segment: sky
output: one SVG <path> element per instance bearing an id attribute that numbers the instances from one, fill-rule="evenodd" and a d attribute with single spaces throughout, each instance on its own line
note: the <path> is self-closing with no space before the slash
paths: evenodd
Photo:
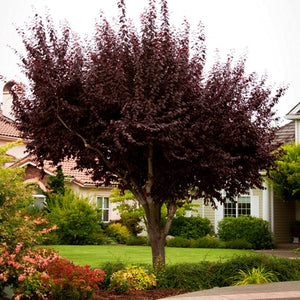
<path id="1" fill-rule="evenodd" d="M 277 107 L 278 114 L 282 119 L 296 105 L 300 102 L 300 0 L 169 0 L 170 20 L 176 27 L 180 27 L 185 17 L 195 29 L 200 20 L 204 25 L 207 49 L 207 66 L 211 65 L 215 59 L 217 48 L 221 59 L 233 51 L 236 57 L 247 54 L 247 60 L 246 64 L 247 72 L 256 72 L 260 75 L 268 75 L 268 83 L 275 86 L 287 85 L 288 89 L 285 95 L 281 98 Z M 73 30 L 82 35 L 91 33 L 100 10 L 103 10 L 109 20 L 118 16 L 117 0 L 10 0 L 1 0 L 0 35 L 0 74 L 5 76 L 9 80 L 13 79 L 22 81 L 22 75 L 18 66 L 18 58 L 10 47 L 17 49 L 22 49 L 21 40 L 17 33 L 15 28 L 21 26 L 28 22 L 33 14 L 33 7 L 39 12 L 43 14 L 47 6 L 56 22 L 64 19 L 68 20 Z M 140 16 L 149 0 L 125 0 L 127 7 L 128 16 L 138 25 Z"/>

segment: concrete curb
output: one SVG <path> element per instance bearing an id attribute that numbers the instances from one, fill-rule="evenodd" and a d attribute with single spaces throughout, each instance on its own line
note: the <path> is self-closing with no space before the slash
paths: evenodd
<path id="1" fill-rule="evenodd" d="M 232 299 L 237 300 L 271 299 L 280 299 L 284 300 L 293 299 L 300 299 L 300 281 L 290 281 L 288 282 L 279 282 L 259 285 L 253 284 L 254 285 L 238 286 L 233 286 L 220 288 L 216 288 L 194 292 L 176 296 L 165 298 L 166 299 L 197 300 L 195 299 L 208 300 L 226 300 Z"/>

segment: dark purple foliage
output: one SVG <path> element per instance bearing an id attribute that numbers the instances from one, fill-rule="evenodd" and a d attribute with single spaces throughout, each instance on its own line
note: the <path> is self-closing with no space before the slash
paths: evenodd
<path id="1" fill-rule="evenodd" d="M 131 190 L 145 209 L 150 231 L 152 219 L 160 219 L 160 208 L 163 203 L 167 204 L 171 221 L 175 205 L 182 199 L 189 199 L 191 189 L 195 197 L 203 197 L 212 203 L 223 200 L 221 190 L 225 191 L 227 197 L 232 197 L 254 186 L 260 186 L 261 180 L 259 172 L 272 162 L 273 138 L 272 121 L 274 117 L 273 108 L 284 91 L 281 87 L 272 95 L 270 87 L 266 85 L 266 78 L 260 78 L 255 74 L 245 74 L 245 62 L 243 58 L 236 61 L 231 57 L 224 63 L 218 62 L 205 74 L 203 69 L 206 58 L 203 29 L 200 24 L 197 34 L 191 36 L 188 21 L 184 22 L 180 29 L 174 29 L 169 23 L 167 1 L 162 1 L 159 12 L 154 1 L 149 1 L 149 6 L 141 18 L 141 30 L 136 29 L 126 19 L 124 2 L 119 1 L 120 16 L 116 26 L 112 26 L 101 14 L 93 38 L 87 42 L 81 42 L 66 24 L 56 31 L 49 15 L 45 21 L 38 15 L 33 16 L 33 22 L 26 31 L 20 31 L 27 53 L 22 57 L 23 69 L 29 80 L 32 94 L 20 96 L 14 94 L 15 112 L 19 128 L 23 133 L 23 137 L 29 140 L 28 149 L 42 161 L 49 158 L 56 163 L 66 157 L 76 157 L 79 168 L 92 168 L 96 179 L 106 179 L 107 183 L 116 175 L 123 187 Z M 155 206 L 155 213 L 150 211 Z M 167 227 L 163 234 L 167 234 Z"/>

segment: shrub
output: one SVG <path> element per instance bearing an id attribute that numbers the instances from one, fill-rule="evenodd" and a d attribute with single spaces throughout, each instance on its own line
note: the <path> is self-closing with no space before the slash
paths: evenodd
<path id="1" fill-rule="evenodd" d="M 95 208 L 90 205 L 87 198 L 84 198 L 76 194 L 71 189 L 66 189 L 64 195 L 53 195 L 48 218 L 52 224 L 56 224 L 58 228 L 55 233 L 52 233 L 48 238 L 47 244 L 71 244 L 75 245 L 88 244 L 104 244 L 104 236 L 103 231 L 99 223 L 99 216 Z"/>
<path id="2" fill-rule="evenodd" d="M 169 285 L 163 287 L 168 288 L 189 289 L 196 290 L 200 290 L 206 288 L 208 284 L 203 285 L 203 281 L 206 277 L 206 273 L 210 262 L 202 262 L 198 264 L 185 264 L 167 265 L 165 269 L 164 279 L 164 283 Z M 160 285 L 160 282 L 157 284 Z"/>
<path id="3" fill-rule="evenodd" d="M 296 250 L 295 248 L 293 252 L 297 254 L 300 254 L 300 248 L 296 248 Z"/>
<path id="4" fill-rule="evenodd" d="M 278 280 L 277 276 L 271 271 L 265 270 L 265 268 L 261 266 L 257 268 L 251 268 L 253 269 L 247 271 L 239 270 L 238 274 L 233 277 L 235 281 L 233 285 L 239 285 L 258 284 L 262 284 L 266 283 L 277 282 Z"/>
<path id="5" fill-rule="evenodd" d="M 225 243 L 226 248 L 235 249 L 252 249 L 252 247 L 251 243 L 248 242 L 244 239 L 238 239 L 230 241 L 229 241 Z"/>
<path id="6" fill-rule="evenodd" d="M 130 237 L 130 233 L 126 226 L 124 226 L 118 223 L 112 223 L 114 224 L 110 224 L 107 229 L 107 232 L 110 237 L 114 238 L 120 243 L 125 243 L 128 238 Z"/>
<path id="7" fill-rule="evenodd" d="M 188 217 L 178 216 L 173 219 L 169 234 L 173 236 L 179 236 L 184 238 L 193 239 L 197 239 L 197 238 L 205 236 L 209 234 L 212 235 L 213 233 L 213 228 L 209 220 L 209 219 L 196 216 Z"/>
<path id="8" fill-rule="evenodd" d="M 12 253 L 7 249 L 0 254 L 0 291 L 3 291 L 5 286 L 12 286 L 16 297 L 27 299 L 46 299 L 50 298 L 57 299 L 91 299 L 94 292 L 103 281 L 104 273 L 102 270 L 90 270 L 88 266 L 83 267 L 75 265 L 57 255 L 57 253 L 50 249 L 43 249 L 31 250 L 29 249 L 21 251 L 22 246 L 20 243 Z"/>
<path id="9" fill-rule="evenodd" d="M 105 273 L 105 274 L 103 282 L 101 286 L 101 289 L 106 289 L 109 287 L 110 281 L 112 274 L 120 270 L 125 269 L 125 267 L 124 263 L 118 262 L 108 262 L 102 265 L 101 264 L 101 268 Z"/>
<path id="10" fill-rule="evenodd" d="M 199 238 L 193 243 L 192 247 L 197 248 L 218 248 L 220 244 L 217 238 L 208 235 L 207 236 Z"/>
<path id="11" fill-rule="evenodd" d="M 146 237 L 140 236 L 131 236 L 126 240 L 126 244 L 129 245 L 146 245 L 148 241 Z"/>
<path id="12" fill-rule="evenodd" d="M 191 240 L 190 240 L 186 238 L 180 237 L 175 237 L 167 241 L 167 246 L 170 247 L 179 247 L 186 248 L 191 246 Z"/>
<path id="13" fill-rule="evenodd" d="M 47 266 L 46 270 L 48 275 L 53 283 L 53 285 L 51 288 L 51 294 L 54 299 L 61 300 L 72 300 L 91 299 L 95 291 L 104 279 L 104 272 L 101 270 L 92 270 L 87 266 L 77 266 L 65 259 L 58 258 Z"/>
<path id="14" fill-rule="evenodd" d="M 119 213 L 121 220 L 122 225 L 126 226 L 130 232 L 131 235 L 135 236 L 142 232 L 143 228 L 140 224 L 142 220 L 145 215 L 144 209 L 142 207 L 135 198 L 133 194 L 128 190 L 122 191 L 116 188 L 111 190 L 110 201 L 117 204 L 116 208 L 113 210 L 117 209 Z"/>
<path id="15" fill-rule="evenodd" d="M 262 255 L 254 255 L 250 256 L 240 256 L 224 262 L 211 262 L 205 261 L 194 264 L 186 264 L 166 265 L 163 279 L 164 287 L 169 288 L 177 288 L 197 290 L 202 289 L 207 289 L 215 287 L 221 287 L 233 285 L 235 281 L 232 274 L 237 274 L 240 270 L 247 272 L 253 268 L 263 267 L 266 272 L 270 271 L 274 274 L 276 274 L 279 281 L 291 281 L 300 280 L 300 260 L 293 260 L 285 258 L 270 257 Z M 160 286 L 160 282 L 158 281 L 158 286 Z"/>
<path id="16" fill-rule="evenodd" d="M 118 293 L 124 293 L 131 290 L 145 290 L 156 286 L 156 279 L 154 274 L 149 274 L 144 270 L 140 267 L 131 266 L 123 270 L 118 271 L 111 276 L 110 283 L 110 288 L 114 290 Z"/>
<path id="17" fill-rule="evenodd" d="M 268 228 L 268 222 L 262 219 L 251 216 L 241 216 L 237 218 L 233 217 L 227 217 L 220 221 L 218 225 L 218 234 L 221 240 L 226 241 L 230 241 L 239 239 L 243 239 L 250 243 L 254 249 L 268 249 L 274 247 L 274 240 L 272 234 Z"/>

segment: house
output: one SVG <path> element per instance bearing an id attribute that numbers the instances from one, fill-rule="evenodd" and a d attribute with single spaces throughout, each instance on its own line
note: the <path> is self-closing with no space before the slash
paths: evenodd
<path id="1" fill-rule="evenodd" d="M 289 243 L 293 240 L 290 231 L 290 227 L 296 220 L 300 221 L 300 201 L 284 201 L 274 194 L 272 187 L 268 185 L 266 179 L 263 184 L 264 189 L 255 189 L 249 190 L 249 192 L 236 198 L 237 203 L 232 203 L 228 201 L 223 205 L 217 202 L 217 209 L 215 210 L 208 206 L 205 206 L 201 201 L 198 209 L 198 213 L 200 216 L 208 218 L 214 226 L 216 233 L 218 228 L 218 222 L 227 216 L 232 216 L 236 217 L 242 215 L 250 215 L 261 218 L 269 222 L 270 228 L 274 235 L 277 243 Z M 300 102 L 285 116 L 290 122 L 280 128 L 276 133 L 276 142 L 282 143 L 289 143 L 293 142 L 300 143 Z"/>
<path id="2" fill-rule="evenodd" d="M 250 215 L 261 218 L 269 222 L 271 231 L 274 233 L 277 243 L 284 243 L 291 242 L 292 238 L 290 234 L 290 225 L 296 220 L 300 220 L 300 202 L 286 202 L 276 196 L 271 188 L 265 179 L 263 184 L 265 189 L 251 189 L 247 194 L 241 195 L 236 199 L 237 203 L 232 203 L 228 201 L 224 204 L 217 203 L 216 211 L 209 206 L 205 206 L 199 199 L 199 207 L 196 214 L 209 219 L 214 226 L 216 233 L 218 228 L 218 222 L 227 216 Z M 120 219 L 118 215 L 113 209 L 115 205 L 109 202 L 109 196 L 112 186 L 108 187 L 104 186 L 101 182 L 94 182 L 91 177 L 85 172 L 80 172 L 74 168 L 76 164 L 75 160 L 68 160 L 61 163 L 63 172 L 66 176 L 66 185 L 73 189 L 84 196 L 89 196 L 92 201 L 96 202 L 98 206 L 103 212 L 103 221 Z M 26 167 L 26 174 L 25 181 L 29 182 L 32 181 L 36 182 L 41 190 L 46 189 L 46 182 L 49 175 L 54 175 L 56 168 L 46 161 L 43 170 L 46 175 L 43 177 L 38 165 L 33 158 L 24 154 L 25 148 L 24 145 L 12 150 L 9 154 L 18 159 L 18 165 L 22 167 Z M 9 92 L 9 82 L 4 86 L 3 93 L 3 115 L 0 114 L 0 145 L 9 141 L 16 140 L 19 135 L 10 114 L 10 109 L 12 104 Z M 293 141 L 300 143 L 300 103 L 288 113 L 286 117 L 290 122 L 279 129 L 276 135 L 276 140 L 281 143 L 288 143 Z M 34 197 L 43 197 L 38 194 Z"/>
<path id="3" fill-rule="evenodd" d="M 90 199 L 90 201 L 96 203 L 98 208 L 102 211 L 102 220 L 105 222 L 120 219 L 118 212 L 113 209 L 117 206 L 109 201 L 109 197 L 111 190 L 115 186 L 106 186 L 101 182 L 97 182 L 93 181 L 91 175 L 89 175 L 87 171 L 80 171 L 76 169 L 76 161 L 71 159 L 70 160 L 66 160 L 61 163 L 62 170 L 65 176 L 65 185 L 71 188 L 81 195 Z M 37 187 L 35 196 L 33 195 L 38 201 L 42 202 L 45 197 L 41 192 L 47 190 L 47 183 L 49 176 L 56 174 L 56 166 L 53 166 L 50 161 L 45 161 L 44 164 L 43 171 L 39 166 L 34 157 L 26 154 L 26 141 L 23 141 L 23 144 L 10 149 L 7 153 L 13 159 L 4 167 L 13 167 L 17 166 L 25 168 L 25 182 L 30 182 L 35 183 Z M 9 90 L 10 81 L 4 85 L 3 92 L 3 102 L 2 109 L 0 112 L 0 146 L 1 146 L 9 142 L 18 141 L 20 134 L 16 128 L 11 111 L 12 99 Z"/>

